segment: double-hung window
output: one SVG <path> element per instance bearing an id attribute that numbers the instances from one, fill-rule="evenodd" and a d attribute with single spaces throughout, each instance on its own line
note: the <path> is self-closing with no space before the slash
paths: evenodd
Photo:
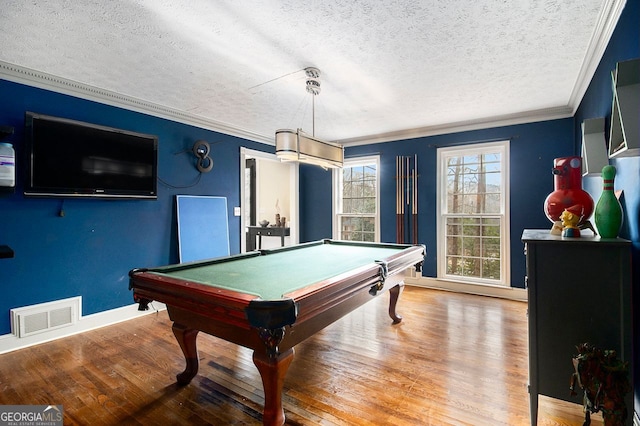
<path id="1" fill-rule="evenodd" d="M 349 159 L 345 159 L 343 169 L 335 169 L 333 173 L 333 208 L 334 212 L 333 231 L 333 238 L 341 240 L 375 242 L 380 242 L 379 199 L 379 156 L 374 156 Z"/>
<path id="2" fill-rule="evenodd" d="M 508 141 L 440 148 L 437 152 L 437 167 L 438 187 L 437 208 L 439 213 L 437 222 L 438 278 L 508 286 L 510 282 L 509 275 L 509 207 L 508 193 L 509 160 Z"/>

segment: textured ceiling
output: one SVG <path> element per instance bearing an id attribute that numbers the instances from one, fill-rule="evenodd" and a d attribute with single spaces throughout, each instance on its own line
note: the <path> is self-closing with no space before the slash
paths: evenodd
<path id="1" fill-rule="evenodd" d="M 251 1 L 247 0 L 32 0 L 3 2 L 0 12 L 0 59 L 7 70 L 12 65 L 46 75 L 63 78 L 67 85 L 102 89 L 116 100 L 119 94 L 142 105 L 156 105 L 218 128 L 256 140 L 271 141 L 276 129 L 301 127 L 312 133 L 312 98 L 305 90 L 305 66 L 320 68 L 321 93 L 315 100 L 315 135 L 324 139 L 355 143 L 414 136 L 508 121 L 525 122 L 573 113 L 599 60 L 625 0 L 394 0 Z"/>

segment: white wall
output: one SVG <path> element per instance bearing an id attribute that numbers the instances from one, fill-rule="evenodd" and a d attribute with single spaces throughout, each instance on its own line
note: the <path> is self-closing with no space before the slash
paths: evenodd
<path id="1" fill-rule="evenodd" d="M 270 225 L 275 224 L 275 216 L 277 212 L 288 221 L 292 218 L 290 204 L 290 165 L 284 163 L 262 159 L 257 159 L 256 175 L 257 193 L 257 201 L 256 218 L 258 222 L 264 219 L 269 221 Z M 277 210 L 276 203 L 279 208 Z"/>

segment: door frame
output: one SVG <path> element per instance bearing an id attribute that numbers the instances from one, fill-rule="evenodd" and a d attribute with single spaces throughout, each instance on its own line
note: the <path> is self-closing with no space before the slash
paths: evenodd
<path id="1" fill-rule="evenodd" d="M 240 245 L 242 253 L 246 252 L 246 227 L 249 225 L 245 223 L 245 191 L 246 186 L 245 177 L 246 158 L 254 158 L 258 160 L 281 162 L 274 154 L 250 149 L 245 147 L 240 147 L 240 154 L 240 228 L 241 232 L 240 239 Z M 289 166 L 289 182 L 290 200 L 289 213 L 290 217 L 287 220 L 290 230 L 290 240 L 291 244 L 299 244 L 299 169 L 297 163 L 292 162 L 290 163 L 281 163 Z M 256 193 L 256 204 L 259 204 L 260 195 Z M 259 168 L 260 161 L 257 161 L 256 167 Z"/>

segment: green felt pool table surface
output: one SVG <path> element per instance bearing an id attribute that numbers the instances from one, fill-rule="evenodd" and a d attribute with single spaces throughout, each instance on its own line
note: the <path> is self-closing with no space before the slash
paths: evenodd
<path id="1" fill-rule="evenodd" d="M 247 257 L 227 258 L 223 261 L 212 261 L 196 262 L 177 267 L 159 268 L 152 270 L 156 273 L 197 283 L 254 295 L 264 300 L 278 299 L 291 292 L 353 270 L 362 266 L 380 261 L 401 252 L 406 246 L 395 245 L 373 246 L 334 243 L 328 244 L 313 244 L 300 249 L 289 249 L 264 250 L 263 254 Z"/>

